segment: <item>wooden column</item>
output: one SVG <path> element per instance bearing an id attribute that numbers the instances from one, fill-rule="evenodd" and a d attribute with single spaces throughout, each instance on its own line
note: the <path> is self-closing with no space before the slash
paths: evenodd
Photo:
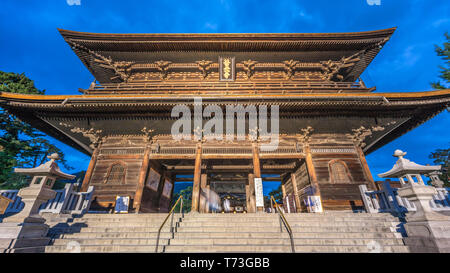
<path id="1" fill-rule="evenodd" d="M 149 146 L 145 149 L 143 161 L 140 171 L 138 183 L 137 188 L 134 199 L 134 204 L 135 212 L 138 213 L 140 209 L 143 192 L 145 184 L 145 178 L 146 180 L 149 165 L 149 161 L 150 151 L 151 147 Z"/>
<path id="2" fill-rule="evenodd" d="M 206 197 L 205 212 L 208 213 L 210 212 L 210 197 L 211 199 L 210 194 L 211 190 L 210 189 L 210 184 L 207 180 L 206 189 Z"/>
<path id="3" fill-rule="evenodd" d="M 191 208 L 191 212 L 198 212 L 199 210 L 199 195 L 200 191 L 201 175 L 201 163 L 202 165 L 201 158 L 202 148 L 201 143 L 198 143 L 196 149 L 195 165 L 193 182 L 192 203 Z"/>
<path id="4" fill-rule="evenodd" d="M 156 212 L 160 212 L 160 205 L 162 194 L 163 191 L 167 173 L 168 172 L 164 169 L 162 169 L 162 171 L 159 184 L 158 187 L 158 189 L 156 193 L 156 196 L 153 201 L 153 208 L 154 208 Z"/>
<path id="5" fill-rule="evenodd" d="M 292 171 L 291 176 L 291 181 L 293 189 L 295 205 L 296 209 L 296 212 L 300 213 L 301 211 L 301 204 L 298 192 L 297 183 L 296 178 L 294 173 Z"/>
<path id="6" fill-rule="evenodd" d="M 305 146 L 304 149 L 304 151 L 306 156 L 305 160 L 307 167 L 308 172 L 311 182 L 315 189 L 315 191 L 314 195 L 319 195 L 320 197 L 320 190 L 319 185 L 316 174 L 314 165 L 312 159 L 311 151 L 309 146 Z"/>
<path id="7" fill-rule="evenodd" d="M 97 160 L 100 148 L 100 143 L 94 150 L 87 170 L 84 177 L 80 191 L 85 192 L 86 192 L 89 186 L 89 183 L 91 179 Z"/>
<path id="8" fill-rule="evenodd" d="M 284 182 L 282 180 L 281 185 L 283 199 L 287 198 L 286 197 L 286 191 Z"/>
<path id="9" fill-rule="evenodd" d="M 206 211 L 207 200 L 206 195 L 207 174 L 201 174 L 200 192 L 199 190 L 200 195 L 199 210 L 201 213 L 205 213 Z"/>
<path id="10" fill-rule="evenodd" d="M 259 154 L 258 147 L 257 143 L 252 143 L 253 157 L 253 170 L 254 178 L 261 178 L 261 172 Z M 264 211 L 264 207 L 256 207 L 256 210 L 261 212 Z M 254 187 L 254 180 L 253 182 L 253 189 Z"/>
<path id="11" fill-rule="evenodd" d="M 357 149 L 358 156 L 362 165 L 364 174 L 365 174 L 366 178 L 369 182 L 369 184 L 372 188 L 372 190 L 376 190 L 377 189 L 373 178 L 366 160 L 365 157 L 364 153 L 359 145 L 355 145 L 356 151 Z"/>
<path id="12" fill-rule="evenodd" d="M 251 213 L 255 213 L 256 211 L 256 203 L 255 194 L 254 175 L 251 173 L 249 173 L 248 176 L 248 183 L 246 183 L 246 202 L 247 212 Z"/>

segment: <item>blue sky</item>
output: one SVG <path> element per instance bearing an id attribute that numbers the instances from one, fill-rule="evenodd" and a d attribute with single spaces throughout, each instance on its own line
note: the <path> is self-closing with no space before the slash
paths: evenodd
<path id="1" fill-rule="evenodd" d="M 323 0 L 307 1 L 275 1 L 249 0 L 229 1 L 223 0 L 193 1 L 138 1 L 130 0 L 110 1 L 80 0 L 80 5 L 68 5 L 79 0 L 2 0 L 0 4 L 0 71 L 24 73 L 34 81 L 38 89 L 45 89 L 47 94 L 78 94 L 78 88 L 87 88 L 94 78 L 83 65 L 58 33 L 57 28 L 90 32 L 121 33 L 217 33 L 343 32 L 366 31 L 394 27 L 398 27 L 392 38 L 363 74 L 362 78 L 368 86 L 377 86 L 377 92 L 431 91 L 430 82 L 437 80 L 439 70 L 438 66 L 444 64 L 434 52 L 434 44 L 441 45 L 445 40 L 443 34 L 450 29 L 450 2 L 442 0 L 429 1 L 423 0 L 380 0 L 380 5 L 368 5 L 366 0 L 327 1 Z M 366 157 L 374 176 L 391 168 L 395 160 L 391 155 L 398 148 L 408 152 L 407 157 L 421 164 L 432 163 L 428 156 L 430 152 L 438 148 L 447 148 L 449 143 L 450 114 L 446 111 Z M 85 170 L 89 162 L 89 157 L 60 143 L 70 164 L 78 170 Z"/>

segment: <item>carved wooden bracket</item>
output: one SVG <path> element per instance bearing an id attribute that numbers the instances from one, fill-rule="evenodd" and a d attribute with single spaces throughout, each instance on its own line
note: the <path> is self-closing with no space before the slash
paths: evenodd
<path id="1" fill-rule="evenodd" d="M 256 61 L 251 60 L 247 60 L 242 62 L 243 66 L 243 69 L 246 74 L 247 79 L 250 79 L 253 75 L 255 71 L 255 67 L 258 62 Z"/>
<path id="2" fill-rule="evenodd" d="M 156 130 L 152 129 L 147 129 L 147 127 L 142 127 L 144 128 L 140 131 L 144 133 L 145 137 L 147 142 L 151 142 L 152 140 L 153 135 L 152 133 Z"/>
<path id="3" fill-rule="evenodd" d="M 312 133 L 314 130 L 311 126 L 307 126 L 306 128 L 300 130 L 301 133 L 295 135 L 298 137 L 299 141 L 304 143 L 304 145 L 308 145 L 309 142 L 311 138 L 312 134 Z"/>
<path id="4" fill-rule="evenodd" d="M 172 62 L 168 61 L 160 60 L 161 61 L 156 61 L 155 64 L 160 72 L 160 78 L 163 80 L 167 78 L 169 66 Z"/>
<path id="5" fill-rule="evenodd" d="M 66 41 L 74 48 L 81 50 L 89 54 L 94 56 L 94 61 L 100 65 L 98 66 L 108 69 L 112 70 L 116 75 L 113 77 L 111 77 L 111 81 L 118 78 L 123 81 L 127 82 L 131 74 L 131 66 L 136 62 L 132 62 L 120 61 L 114 62 L 110 56 L 106 57 L 79 44 L 70 40 Z"/>
<path id="6" fill-rule="evenodd" d="M 281 62 L 285 65 L 284 66 L 287 80 L 288 79 L 290 79 L 294 76 L 296 67 L 297 67 L 297 64 L 299 64 L 299 61 L 295 61 L 291 59 L 291 60 Z"/>
<path id="7" fill-rule="evenodd" d="M 355 144 L 357 146 L 361 148 L 365 147 L 367 143 L 364 143 L 364 141 L 367 137 L 372 135 L 374 131 L 383 131 L 385 128 L 381 126 L 373 126 L 370 128 L 366 128 L 362 126 L 356 129 L 352 129 L 353 134 L 346 134 L 346 136 L 350 138 Z"/>
<path id="8" fill-rule="evenodd" d="M 206 60 L 202 60 L 200 61 L 196 61 L 197 66 L 201 72 L 202 74 L 203 79 L 206 79 L 210 71 L 211 66 L 213 63 L 212 61 Z"/>
<path id="9" fill-rule="evenodd" d="M 74 133 L 80 133 L 85 137 L 86 137 L 90 140 L 91 144 L 88 146 L 93 149 L 94 149 L 102 142 L 103 138 L 101 135 L 102 131 L 103 130 L 96 130 L 93 128 L 88 129 L 77 127 L 75 127 L 69 124 L 63 123 L 61 121 L 60 125 L 68 128 L 72 128 L 69 130 Z"/>

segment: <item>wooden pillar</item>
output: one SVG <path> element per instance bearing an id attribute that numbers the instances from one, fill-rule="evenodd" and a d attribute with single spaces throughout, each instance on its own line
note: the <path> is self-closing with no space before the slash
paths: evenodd
<path id="1" fill-rule="evenodd" d="M 291 175 L 291 181 L 293 189 L 295 205 L 296 209 L 296 212 L 300 213 L 301 211 L 301 204 L 298 192 L 297 183 L 295 175 L 296 174 L 292 172 Z"/>
<path id="2" fill-rule="evenodd" d="M 311 151 L 309 146 L 305 146 L 304 149 L 306 157 L 305 160 L 307 167 L 308 172 L 311 182 L 315 189 L 314 195 L 316 195 L 320 196 L 320 190 L 319 185 L 316 174 L 314 165 L 312 159 Z"/>
<path id="3" fill-rule="evenodd" d="M 257 143 L 252 143 L 253 157 L 253 170 L 254 178 L 261 178 L 261 171 L 259 155 L 258 147 Z M 256 207 L 256 210 L 261 212 L 264 211 L 264 207 Z M 253 189 L 254 187 L 254 180 L 253 182 Z"/>
<path id="4" fill-rule="evenodd" d="M 367 180 L 369 181 L 369 185 L 371 185 L 373 191 L 377 189 L 373 178 L 368 165 L 367 161 L 366 161 L 364 153 L 359 145 L 355 145 L 356 151 L 357 149 L 358 156 L 360 160 L 361 164 L 363 168 L 363 171 L 365 175 Z"/>
<path id="5" fill-rule="evenodd" d="M 205 213 L 206 211 L 207 200 L 206 195 L 207 189 L 206 191 L 207 178 L 207 174 L 201 174 L 200 192 L 199 190 L 200 195 L 199 210 L 201 213 Z"/>
<path id="6" fill-rule="evenodd" d="M 199 210 L 199 195 L 200 191 L 201 175 L 201 163 L 202 165 L 201 158 L 202 148 L 201 143 L 198 143 L 196 149 L 195 165 L 193 182 L 192 203 L 191 208 L 191 212 L 198 212 Z"/>
<path id="7" fill-rule="evenodd" d="M 140 171 L 137 189 L 136 192 L 134 199 L 134 204 L 135 212 L 138 213 L 140 209 L 143 192 L 145 184 L 145 178 L 146 180 L 149 165 L 149 161 L 150 151 L 151 147 L 149 146 L 145 149 L 143 161 Z"/>
<path id="8" fill-rule="evenodd" d="M 210 185 L 209 181 L 206 181 L 206 197 L 205 208 L 205 212 L 208 213 L 210 212 L 210 197 L 211 199 L 210 194 L 211 190 L 210 189 Z M 208 180 L 207 178 L 206 180 Z"/>
<path id="9" fill-rule="evenodd" d="M 94 150 L 87 170 L 84 177 L 80 191 L 85 192 L 88 190 L 89 184 L 90 181 L 96 164 L 100 148 L 100 143 Z"/>
<path id="10" fill-rule="evenodd" d="M 286 191 L 284 182 L 281 182 L 281 186 L 283 199 L 287 198 L 286 197 Z"/>
<path id="11" fill-rule="evenodd" d="M 168 172 L 164 169 L 162 169 L 162 171 L 159 184 L 158 187 L 158 191 L 157 189 L 156 195 L 153 201 L 152 200 L 153 205 L 153 209 L 154 208 L 156 212 L 160 212 L 160 205 L 162 194 L 163 191 L 167 173 Z"/>
<path id="12" fill-rule="evenodd" d="M 256 201 L 255 194 L 254 175 L 251 173 L 249 173 L 248 176 L 248 183 L 246 183 L 246 202 L 247 212 L 251 213 L 255 213 L 256 211 Z"/>

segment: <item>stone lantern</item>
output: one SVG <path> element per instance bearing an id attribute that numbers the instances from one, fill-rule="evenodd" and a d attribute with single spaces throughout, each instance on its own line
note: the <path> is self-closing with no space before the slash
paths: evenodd
<path id="1" fill-rule="evenodd" d="M 438 188 L 442 188 L 444 186 L 444 182 L 440 179 L 440 175 L 443 173 L 439 171 L 434 171 L 427 174 L 424 174 L 425 176 L 430 178 L 430 182 L 434 187 Z"/>
<path id="2" fill-rule="evenodd" d="M 409 246 L 411 252 L 450 252 L 450 217 L 433 211 L 429 203 L 433 201 L 433 197 L 437 192 L 436 187 L 424 185 L 421 175 L 433 175 L 442 168 L 439 166 L 425 166 L 414 163 L 404 157 L 407 153 L 397 149 L 394 154 L 398 159 L 394 166 L 390 171 L 380 174 L 379 177 L 386 178 L 399 178 L 402 187 L 397 191 L 399 196 L 405 197 L 414 204 L 416 208 L 416 212 L 409 212 L 406 218 L 407 222 L 404 226 L 408 237 L 404 238 L 404 243 Z"/>
<path id="3" fill-rule="evenodd" d="M 401 184 L 401 188 L 397 190 L 400 197 L 405 197 L 414 204 L 416 208 L 416 212 L 411 212 L 407 217 L 409 221 L 418 221 L 436 219 L 442 219 L 442 215 L 434 212 L 430 206 L 430 202 L 433 201 L 433 197 L 437 192 L 435 187 L 425 185 L 421 175 L 429 174 L 440 170 L 442 166 L 425 166 L 417 164 L 405 158 L 406 153 L 400 150 L 396 150 L 393 156 L 398 157 L 398 159 L 392 169 L 387 172 L 378 175 L 379 177 L 386 178 L 398 178 Z"/>
<path id="4" fill-rule="evenodd" d="M 45 237 L 47 233 L 49 226 L 45 224 L 45 219 L 39 215 L 39 207 L 47 201 L 55 197 L 56 192 L 51 189 L 58 178 L 65 179 L 74 179 L 75 176 L 63 173 L 59 168 L 55 161 L 60 157 L 55 153 L 47 157 L 49 161 L 35 168 L 15 168 L 15 172 L 32 176 L 32 180 L 29 186 L 20 190 L 18 194 L 24 203 L 24 208 L 19 213 L 6 218 L 3 221 L 0 225 L 0 248 L 9 248 L 32 247 L 38 245 L 42 246 L 47 244 L 49 239 Z"/>

